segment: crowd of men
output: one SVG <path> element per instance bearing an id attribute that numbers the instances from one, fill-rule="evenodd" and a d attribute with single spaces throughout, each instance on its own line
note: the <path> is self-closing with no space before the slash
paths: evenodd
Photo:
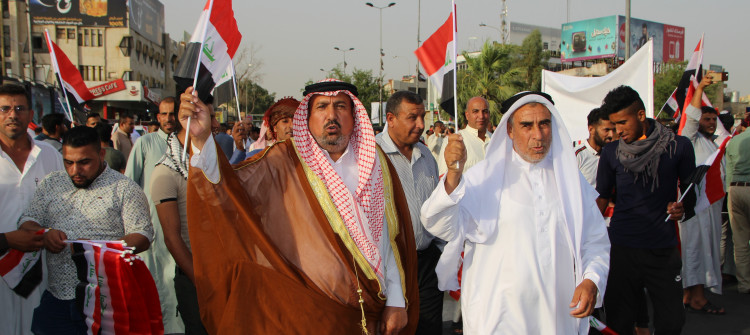
<path id="1" fill-rule="evenodd" d="M 750 132 L 742 132 L 748 123 L 721 125 L 716 109 L 701 107 L 700 93 L 711 82 L 708 74 L 686 110 L 682 136 L 648 116 L 639 94 L 627 85 L 612 90 L 588 116 L 589 138 L 574 146 L 551 96 L 541 92 L 521 92 L 501 103 L 502 119 L 494 126 L 485 97 L 472 97 L 465 106 L 465 127 L 454 132 L 440 120 L 425 131 L 425 105 L 419 94 L 397 91 L 387 100 L 386 128 L 377 134 L 353 84 L 331 79 L 306 86 L 303 99 L 281 98 L 266 111 L 260 129 L 248 118 L 229 126 L 217 123 L 211 100 L 201 101 L 190 88 L 160 102 L 153 131 L 134 138 L 135 116 L 121 114 L 115 130 L 97 114 L 89 114 L 84 124 L 70 127 L 62 113 L 44 116 L 41 135 L 33 139 L 27 130 L 32 114 L 28 93 L 22 86 L 0 85 L 0 255 L 12 248 L 25 252 L 45 249 L 45 281 L 27 298 L 20 297 L 4 283 L 0 285 L 0 334 L 84 334 L 87 326 L 74 297 L 78 279 L 67 239 L 123 240 L 144 258 L 157 286 L 166 334 L 366 333 L 373 334 L 442 334 L 444 291 L 461 292 L 453 321 L 470 334 L 581 334 L 589 331 L 589 316 L 593 314 L 619 333 L 648 332 L 650 322 L 657 333 L 680 334 L 687 309 L 712 314 L 726 313 L 708 300 L 704 290 L 721 293 L 722 264 L 734 260 L 739 292 L 750 292 Z M 722 168 L 728 192 L 729 221 L 722 220 L 722 202 L 695 214 L 696 192 L 688 188 L 693 171 L 733 132 Z M 722 248 L 729 235 L 734 247 Z M 655 311 L 649 321 L 648 303 Z"/>

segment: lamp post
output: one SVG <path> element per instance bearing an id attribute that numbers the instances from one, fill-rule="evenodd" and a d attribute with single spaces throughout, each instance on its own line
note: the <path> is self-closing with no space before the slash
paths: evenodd
<path id="1" fill-rule="evenodd" d="M 355 50 L 356 49 L 352 47 L 348 49 L 342 49 L 338 47 L 334 47 L 335 50 L 340 51 L 342 52 L 343 56 L 343 66 L 344 76 L 346 73 L 346 68 L 347 64 L 346 59 L 346 52 Z"/>
<path id="2" fill-rule="evenodd" d="M 497 30 L 500 34 L 502 38 L 503 32 L 500 28 L 494 26 L 488 25 L 484 23 L 480 23 L 479 25 L 480 27 L 484 27 L 491 28 Z"/>
<path id="3" fill-rule="evenodd" d="M 379 112 L 378 116 L 379 120 L 379 124 L 381 127 L 383 123 L 382 106 L 382 95 L 383 85 L 382 81 L 383 73 L 383 58 L 384 54 L 382 44 L 382 10 L 396 5 L 395 1 L 390 3 L 386 6 L 380 7 L 376 6 L 369 2 L 365 4 L 370 7 L 375 8 L 379 10 L 380 26 L 380 65 L 378 81 L 379 81 L 379 102 L 378 106 Z"/>

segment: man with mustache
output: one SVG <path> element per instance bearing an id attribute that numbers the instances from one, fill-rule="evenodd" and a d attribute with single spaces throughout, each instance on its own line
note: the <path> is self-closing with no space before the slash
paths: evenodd
<path id="1" fill-rule="evenodd" d="M 415 93 L 407 91 L 397 91 L 389 98 L 386 106 L 386 118 L 388 126 L 382 133 L 376 136 L 377 142 L 396 169 L 406 196 L 415 237 L 418 260 L 418 274 L 420 307 L 419 322 L 416 334 L 441 334 L 442 327 L 443 292 L 438 289 L 438 282 L 435 267 L 440 256 L 440 250 L 436 244 L 441 242 L 423 228 L 420 217 L 420 208 L 438 184 L 437 164 L 429 149 L 418 140 L 424 130 L 424 122 L 425 110 L 422 98 Z"/>
<path id="2" fill-rule="evenodd" d="M 595 108 L 589 113 L 587 118 L 589 134 L 589 138 L 574 149 L 578 163 L 579 169 L 589 183 L 594 187 L 596 186 L 596 178 L 600 152 L 604 146 L 612 141 L 615 131 L 615 126 L 609 119 L 607 115 L 602 112 L 599 108 Z"/>
<path id="3" fill-rule="evenodd" d="M 165 333 L 179 333 L 184 332 L 184 326 L 181 320 L 177 315 L 177 300 L 173 282 L 174 276 L 175 263 L 164 242 L 163 232 L 156 209 L 151 197 L 151 176 L 156 165 L 165 153 L 167 149 L 167 137 L 179 128 L 179 124 L 176 120 L 176 113 L 175 98 L 167 97 L 159 103 L 159 109 L 156 117 L 160 124 L 160 129 L 156 132 L 146 134 L 137 139 L 130 153 L 124 176 L 130 177 L 144 190 L 149 202 L 152 223 L 154 228 L 154 242 L 150 249 L 141 256 L 153 275 L 159 293 L 164 323 Z"/>
<path id="4" fill-rule="evenodd" d="M 377 146 L 368 114 L 358 99 L 356 86 L 329 78 L 305 88 L 305 96 L 293 116 L 293 140 L 278 142 L 233 168 L 217 152 L 216 146 L 208 131 L 208 117 L 205 106 L 188 88 L 181 96 L 180 121 L 184 125 L 191 116 L 190 137 L 192 145 L 188 183 L 188 218 L 196 286 L 204 325 L 211 334 L 322 333 L 356 334 L 365 328 L 372 334 L 414 334 L 419 306 L 416 276 L 416 252 L 407 203 L 395 169 Z"/>
<path id="5" fill-rule="evenodd" d="M 464 174 L 464 168 L 467 158 L 467 150 L 461 134 L 450 135 L 444 158 L 449 169 L 421 210 L 422 223 L 430 233 L 448 242 L 437 266 L 440 288 L 444 290 L 460 290 L 464 332 L 473 334 L 586 334 L 589 327 L 588 316 L 602 303 L 609 269 L 609 243 L 603 218 L 595 203 L 596 193 L 578 171 L 569 135 L 549 95 L 539 92 L 521 92 L 502 103 L 503 117 L 487 148 L 487 157 Z M 457 274 L 462 263 L 463 267 L 460 287 Z"/>
<path id="6" fill-rule="evenodd" d="M 23 86 L 11 84 L 0 85 L 0 214 L 0 254 L 4 254 L 10 247 L 25 252 L 38 250 L 43 246 L 41 236 L 32 231 L 17 228 L 18 219 L 30 202 L 39 183 L 46 175 L 54 171 L 63 169 L 62 158 L 57 150 L 45 142 L 33 140 L 26 130 L 34 114 L 31 108 L 29 94 Z M 33 310 L 39 303 L 41 295 L 45 288 L 40 285 L 25 298 L 17 294 L 4 281 L 0 281 L 0 334 L 29 334 L 31 329 Z"/>
<path id="7" fill-rule="evenodd" d="M 465 112 L 465 116 L 467 124 L 465 128 L 458 131 L 464 139 L 467 151 L 467 160 L 465 168 L 467 170 L 477 163 L 485 158 L 485 150 L 490 141 L 492 133 L 487 130 L 489 123 L 489 105 L 486 99 L 479 96 L 470 99 L 467 104 Z M 445 173 L 449 167 L 445 164 L 444 153 L 448 141 L 444 140 L 442 146 L 438 160 L 438 167 L 441 175 Z"/>

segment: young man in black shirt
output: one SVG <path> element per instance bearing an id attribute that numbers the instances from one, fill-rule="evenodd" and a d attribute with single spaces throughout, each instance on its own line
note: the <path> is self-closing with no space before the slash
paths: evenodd
<path id="1" fill-rule="evenodd" d="M 683 193 L 688 185 L 687 180 L 695 168 L 694 150 L 688 138 L 675 135 L 672 131 L 645 115 L 645 107 L 637 92 L 628 86 L 621 86 L 609 92 L 604 101 L 602 108 L 614 124 L 621 139 L 605 146 L 601 153 L 597 177 L 598 205 L 603 212 L 609 202 L 609 195 L 617 190 L 617 203 L 608 229 L 611 245 L 610 274 L 604 302 L 608 326 L 618 333 L 631 334 L 636 321 L 637 299 L 645 287 L 654 307 L 654 326 L 657 334 L 679 334 L 685 321 L 684 307 L 682 303 L 681 263 L 675 220 L 680 220 L 686 215 L 690 216 L 695 203 L 695 194 L 691 190 L 682 202 L 678 202 L 678 184 Z"/>

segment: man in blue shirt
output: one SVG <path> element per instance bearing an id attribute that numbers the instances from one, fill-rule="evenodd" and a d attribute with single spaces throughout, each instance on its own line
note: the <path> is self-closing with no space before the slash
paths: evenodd
<path id="1" fill-rule="evenodd" d="M 645 115 L 645 107 L 637 92 L 628 86 L 621 86 L 608 93 L 601 108 L 615 125 L 621 140 L 611 142 L 602 149 L 597 177 L 598 204 L 603 213 L 615 189 L 617 193 L 617 203 L 608 230 L 611 243 L 610 272 L 604 303 L 608 326 L 618 333 L 628 334 L 633 332 L 638 307 L 637 299 L 645 287 L 653 304 L 655 331 L 660 334 L 679 334 L 685 321 L 684 307 L 682 303 L 681 258 L 678 248 L 678 237 L 674 221 L 692 215 L 696 196 L 691 190 L 682 202 L 678 202 L 678 180 L 683 193 L 688 185 L 687 180 L 695 168 L 694 148 L 687 138 L 675 135 L 671 130 Z"/>

